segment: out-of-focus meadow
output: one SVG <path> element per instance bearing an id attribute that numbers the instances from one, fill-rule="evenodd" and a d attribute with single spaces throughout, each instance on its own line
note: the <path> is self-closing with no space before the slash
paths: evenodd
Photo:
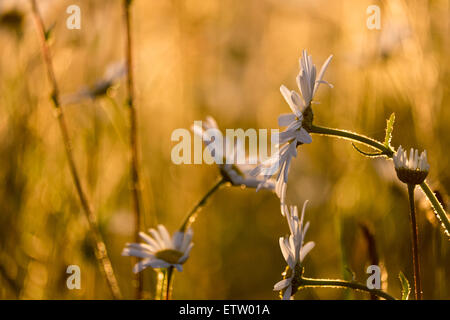
<path id="1" fill-rule="evenodd" d="M 162 222 L 174 233 L 189 210 L 218 179 L 218 169 L 211 165 L 174 165 L 171 160 L 171 132 L 178 128 L 187 128 L 211 114 L 222 128 L 277 128 L 277 115 L 290 111 L 279 91 L 281 83 L 294 90 L 301 49 L 307 49 L 318 68 L 331 53 L 334 57 L 325 77 L 335 88 L 321 87 L 315 99 L 321 103 L 313 106 L 316 124 L 355 131 L 382 140 L 387 119 L 392 112 L 397 114 L 392 145 L 427 149 L 431 169 L 427 180 L 446 204 L 450 186 L 448 151 L 450 139 L 450 74 L 449 1 L 374 1 L 178 0 L 154 1 L 134 0 L 132 6 L 136 85 L 141 161 L 143 216 L 146 229 Z M 88 227 L 73 186 L 60 134 L 49 97 L 50 90 L 28 1 L 0 1 L 0 299 L 110 299 L 109 291 L 99 271 L 88 238 Z M 366 229 L 373 235 L 379 262 L 383 270 L 383 288 L 393 295 L 400 297 L 400 270 L 413 282 L 407 188 L 397 180 L 392 161 L 366 159 L 356 152 L 349 142 L 313 135 L 313 144 L 302 146 L 289 174 L 288 201 L 299 206 L 309 199 L 306 217 L 311 223 L 306 239 L 317 243 L 305 261 L 305 276 L 352 279 L 351 270 L 357 280 L 366 283 L 366 267 L 372 264 Z M 285 265 L 277 240 L 289 230 L 280 213 L 279 200 L 272 192 L 228 187 L 220 189 L 206 204 L 193 227 L 195 245 L 182 273 L 175 273 L 173 299 L 278 299 L 272 285 L 280 280 Z M 134 298 L 132 259 L 120 256 L 126 242 L 133 242 L 134 219 L 131 208 L 128 160 L 128 119 L 125 107 L 125 87 L 123 78 L 102 97 L 64 106 L 76 160 L 85 188 L 96 213 L 124 298 Z M 125 40 L 121 1 L 99 0 L 38 1 L 47 27 L 53 26 L 50 43 L 57 78 L 62 94 L 69 94 L 96 83 L 111 63 L 124 60 Z M 421 192 L 416 190 L 424 299 L 450 299 L 450 246 Z M 333 299 L 370 298 L 365 294 L 333 289 L 302 289 L 295 299 Z M 66 267 L 75 264 L 81 267 L 81 290 L 66 289 Z M 67 7 L 73 3 L 81 6 L 81 30 L 66 29 Z M 374 4 L 381 7 L 381 30 L 368 30 L 366 7 Z M 144 271 L 146 298 L 154 297 L 155 273 L 149 268 Z"/>

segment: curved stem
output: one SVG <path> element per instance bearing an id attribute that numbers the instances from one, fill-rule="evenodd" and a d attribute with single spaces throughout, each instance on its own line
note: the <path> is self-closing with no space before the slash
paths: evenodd
<path id="1" fill-rule="evenodd" d="M 380 151 L 385 155 L 390 158 L 393 156 L 394 152 L 391 148 L 387 147 L 382 143 L 376 140 L 369 137 L 345 130 L 343 130 L 312 125 L 311 128 L 310 133 L 314 133 L 323 135 L 339 137 L 345 139 L 361 143 L 376 149 Z"/>
<path id="2" fill-rule="evenodd" d="M 370 147 L 374 148 L 378 150 L 385 156 L 391 159 L 395 151 L 391 148 L 386 146 L 380 142 L 368 137 L 349 131 L 312 125 L 310 132 L 311 133 L 341 138 L 352 141 L 364 144 Z M 450 221 L 448 216 L 446 212 L 435 195 L 431 190 L 427 183 L 424 182 L 419 185 L 423 191 L 431 204 L 434 210 L 444 229 L 445 234 L 450 238 Z"/>
<path id="3" fill-rule="evenodd" d="M 93 237 L 94 243 L 94 251 L 99 264 L 100 269 L 106 280 L 112 295 L 114 299 L 121 299 L 121 294 L 112 266 L 111 262 L 108 256 L 107 250 L 98 226 L 97 218 L 92 209 L 82 186 L 80 178 L 75 162 L 72 150 L 72 147 L 64 114 L 60 101 L 59 87 L 55 75 L 50 50 L 46 41 L 44 23 L 38 9 L 36 0 L 30 0 L 32 10 L 38 33 L 43 57 L 52 90 L 52 100 L 63 141 L 67 159 L 72 177 L 80 203 L 88 221 L 89 227 Z"/>
<path id="4" fill-rule="evenodd" d="M 422 190 L 423 191 L 430 202 L 435 212 L 437 217 L 440 221 L 444 229 L 447 236 L 450 237 L 450 221 L 448 216 L 442 205 L 439 201 L 434 193 L 430 188 L 428 184 L 424 181 L 424 182 L 420 184 L 420 186 Z"/>
<path id="5" fill-rule="evenodd" d="M 197 213 L 206 203 L 207 199 L 219 189 L 226 181 L 225 179 L 221 178 L 212 188 L 207 191 L 207 192 L 201 199 L 188 214 L 183 223 L 180 229 L 181 232 L 183 232 L 195 221 Z"/>
<path id="6" fill-rule="evenodd" d="M 416 300 L 422 300 L 422 294 L 420 272 L 420 267 L 418 243 L 418 231 L 416 219 L 414 197 L 414 193 L 415 185 L 411 184 L 408 184 L 408 191 L 410 207 L 411 234 L 412 252 L 414 272 L 415 294 Z"/>
<path id="7" fill-rule="evenodd" d="M 382 290 L 374 289 L 370 289 L 366 286 L 362 284 L 355 282 L 351 282 L 343 280 L 321 279 L 305 278 L 301 278 L 300 283 L 300 287 L 322 287 L 343 288 L 347 288 L 359 291 L 363 291 L 383 298 L 387 300 L 395 300 L 395 298 L 390 295 Z"/>

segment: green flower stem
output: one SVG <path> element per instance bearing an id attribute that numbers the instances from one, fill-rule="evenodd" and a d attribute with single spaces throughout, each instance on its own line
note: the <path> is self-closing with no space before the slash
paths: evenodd
<path id="1" fill-rule="evenodd" d="M 201 199 L 188 214 L 183 223 L 180 229 L 181 232 L 183 232 L 195 221 L 198 211 L 205 205 L 208 198 L 214 194 L 226 181 L 225 179 L 221 178 L 212 188 L 207 191 L 207 192 Z"/>
<path id="2" fill-rule="evenodd" d="M 165 286 L 166 276 L 166 270 L 164 269 L 157 271 L 157 279 L 156 292 L 155 299 L 159 300 L 163 300 L 164 298 L 163 294 Z"/>
<path id="3" fill-rule="evenodd" d="M 379 155 L 384 155 L 389 158 L 393 158 L 394 150 L 390 147 L 388 147 L 382 143 L 373 139 L 359 134 L 344 130 L 330 128 L 312 125 L 309 132 L 312 133 L 329 136 L 341 138 L 352 141 L 364 144 L 371 147 L 376 149 L 382 153 Z M 422 182 L 420 186 L 431 204 L 441 222 L 444 229 L 446 235 L 450 237 L 450 221 L 448 216 L 444 209 L 426 182 Z"/>
<path id="4" fill-rule="evenodd" d="M 390 158 L 393 156 L 394 152 L 391 148 L 386 146 L 382 143 L 374 139 L 355 133 L 349 131 L 312 125 L 311 128 L 310 133 L 312 133 L 330 136 L 338 137 L 349 140 L 365 144 L 380 151 L 385 155 Z"/>
<path id="5" fill-rule="evenodd" d="M 355 282 L 351 282 L 343 280 L 319 279 L 306 278 L 302 277 L 300 281 L 300 287 L 320 287 L 343 288 L 347 288 L 359 291 L 362 291 L 378 296 L 387 300 L 397 300 L 387 293 L 381 290 L 375 289 L 370 289 L 366 286 L 362 284 Z"/>
<path id="6" fill-rule="evenodd" d="M 408 184 L 408 191 L 410 207 L 411 236 L 412 249 L 412 253 L 414 273 L 415 295 L 415 300 L 422 300 L 422 294 L 420 272 L 420 266 L 418 246 L 418 230 L 417 226 L 415 209 L 414 194 L 415 185 L 412 184 Z"/>
<path id="7" fill-rule="evenodd" d="M 205 205 L 207 200 L 227 181 L 221 177 L 216 184 L 211 187 L 201 199 L 188 214 L 183 223 L 180 229 L 181 232 L 185 232 L 194 221 L 199 210 Z M 170 267 L 163 271 L 163 275 L 158 275 L 157 296 L 162 300 L 170 300 L 171 298 L 173 283 L 174 272 L 174 267 Z"/>
<path id="8" fill-rule="evenodd" d="M 420 186 L 422 190 L 425 194 L 430 202 L 436 214 L 446 231 L 445 230 L 446 235 L 450 237 L 450 222 L 449 218 L 442 205 L 439 201 L 426 182 L 424 180 L 424 182 L 420 184 Z"/>

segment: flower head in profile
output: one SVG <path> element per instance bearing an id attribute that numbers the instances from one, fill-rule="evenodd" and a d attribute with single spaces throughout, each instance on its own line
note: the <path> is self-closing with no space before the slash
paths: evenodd
<path id="1" fill-rule="evenodd" d="M 285 196 L 287 187 L 289 168 L 292 160 L 297 154 L 297 146 L 303 144 L 308 144 L 312 142 L 312 138 L 305 128 L 310 126 L 312 122 L 312 113 L 310 106 L 313 98 L 320 84 L 324 83 L 332 87 L 332 85 L 322 79 L 324 74 L 332 58 L 331 54 L 322 67 L 317 80 L 316 77 L 316 66 L 312 63 L 312 59 L 304 49 L 300 63 L 300 72 L 297 78 L 297 82 L 301 95 L 294 91 L 289 89 L 282 85 L 280 89 L 282 95 L 291 109 L 292 113 L 279 115 L 278 122 L 280 127 L 286 127 L 286 129 L 278 135 L 273 138 L 273 143 L 278 144 L 278 151 L 260 166 L 251 172 L 252 175 L 263 175 L 268 179 L 277 173 L 275 190 L 283 205 L 285 202 Z M 306 127 L 304 121 L 307 120 Z M 305 119 L 305 113 L 307 118 Z"/>
<path id="2" fill-rule="evenodd" d="M 173 237 L 170 236 L 166 228 L 162 225 L 158 225 L 156 229 L 149 229 L 150 235 L 140 231 L 139 235 L 145 243 L 131 243 L 127 244 L 122 253 L 123 256 L 133 256 L 141 258 L 143 259 L 134 266 L 133 271 L 136 273 L 141 271 L 148 267 L 155 268 L 153 269 L 162 268 L 175 267 L 178 271 L 182 271 L 182 264 L 184 264 L 188 258 L 193 245 L 192 240 L 193 233 L 191 228 L 184 232 L 178 231 L 174 233 Z"/>
<path id="3" fill-rule="evenodd" d="M 314 248 L 315 244 L 314 242 L 308 242 L 304 245 L 304 239 L 310 223 L 303 224 L 306 205 L 309 201 L 305 201 L 302 211 L 301 218 L 299 219 L 297 206 L 291 206 L 289 209 L 287 205 L 282 206 L 283 215 L 286 216 L 290 231 L 290 235 L 285 237 L 280 237 L 279 242 L 282 254 L 288 265 L 285 272 L 283 273 L 284 279 L 275 284 L 274 291 L 280 291 L 284 300 L 292 299 L 293 296 L 297 291 L 299 283 L 297 282 L 303 273 L 303 268 L 302 263 L 307 254 Z"/>
<path id="4" fill-rule="evenodd" d="M 66 105 L 69 104 L 75 104 L 87 99 L 93 100 L 107 94 L 108 90 L 116 84 L 118 80 L 127 74 L 127 69 L 126 65 L 122 62 L 116 62 L 109 65 L 108 66 L 102 78 L 96 81 L 92 86 L 88 87 L 82 87 L 79 91 L 72 94 L 66 95 L 62 97 L 62 104 Z"/>
<path id="5" fill-rule="evenodd" d="M 402 182 L 415 185 L 423 182 L 427 176 L 429 171 L 430 167 L 427 161 L 427 154 L 425 150 L 419 155 L 418 150 L 410 149 L 409 159 L 406 149 L 405 151 L 400 145 L 397 151 L 393 156 L 393 159 L 396 172 L 398 177 Z"/>
<path id="6" fill-rule="evenodd" d="M 194 134 L 201 138 L 214 161 L 218 167 L 223 178 L 234 186 L 243 186 L 251 188 L 260 188 L 272 190 L 275 186 L 274 182 L 268 179 L 264 179 L 256 177 L 250 175 L 250 173 L 258 164 L 256 159 L 245 158 L 245 149 L 243 145 L 239 143 L 235 143 L 223 135 L 213 117 L 208 116 L 205 121 L 201 121 L 201 125 L 195 123 L 192 128 Z M 239 155 L 244 155 L 245 159 L 239 160 Z"/>

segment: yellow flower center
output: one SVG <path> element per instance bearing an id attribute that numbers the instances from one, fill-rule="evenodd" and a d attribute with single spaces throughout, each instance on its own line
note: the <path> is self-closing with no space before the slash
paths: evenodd
<path id="1" fill-rule="evenodd" d="M 166 249 L 166 250 L 159 251 L 155 254 L 156 258 L 163 260 L 169 263 L 174 264 L 178 263 L 179 259 L 183 256 L 183 253 L 179 251 L 170 249 Z"/>

